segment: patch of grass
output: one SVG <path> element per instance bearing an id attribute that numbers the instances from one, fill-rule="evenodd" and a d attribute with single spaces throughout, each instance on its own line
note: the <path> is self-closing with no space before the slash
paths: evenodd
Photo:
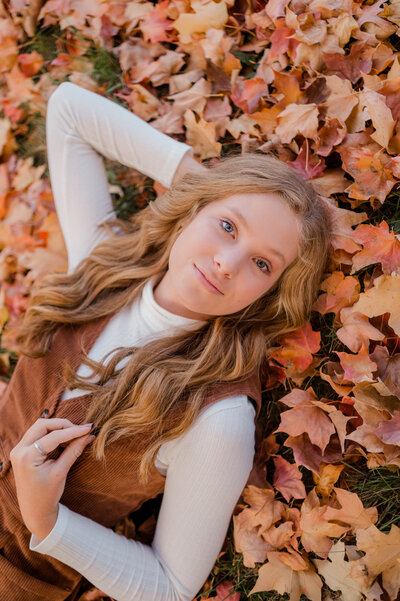
<path id="1" fill-rule="evenodd" d="M 125 86 L 123 79 L 123 74 L 120 66 L 118 57 L 111 52 L 105 49 L 91 45 L 84 55 L 93 65 L 93 70 L 91 74 L 99 86 L 106 86 L 105 94 L 109 94 L 116 90 Z M 115 100 L 121 104 L 124 104 L 116 97 Z M 77 31 L 75 32 L 76 37 L 80 37 Z"/>
<path id="2" fill-rule="evenodd" d="M 246 79 L 250 79 L 254 77 L 263 53 L 250 52 L 246 52 L 235 49 L 232 53 L 242 64 L 242 68 L 240 72 Z"/>
<path id="3" fill-rule="evenodd" d="M 341 485 L 346 485 L 351 492 L 357 493 L 365 507 L 376 507 L 378 510 L 378 519 L 375 525 L 378 529 L 387 534 L 390 530 L 392 523 L 400 527 L 400 516 L 399 512 L 400 500 L 400 469 L 395 466 L 391 468 L 383 466 L 373 469 L 368 468 L 364 459 L 364 466 L 361 461 L 354 465 L 343 462 L 346 467 L 342 472 Z"/>
<path id="4" fill-rule="evenodd" d="M 124 185 L 121 181 L 128 168 L 118 162 L 105 158 L 104 161 L 108 182 L 112 185 L 116 185 L 120 186 L 123 192 L 122 196 L 116 193 L 111 194 L 114 209 L 118 218 L 128 220 L 131 216 L 139 211 L 151 201 L 155 199 L 156 195 L 151 178 L 146 178 L 144 184 L 139 186 L 132 184 Z"/>
<path id="5" fill-rule="evenodd" d="M 369 224 L 377 225 L 384 220 L 388 223 L 390 229 L 394 230 L 398 233 L 400 233 L 400 190 L 393 190 L 385 200 L 384 204 L 377 209 L 370 217 Z"/>
<path id="6" fill-rule="evenodd" d="M 59 52 L 56 45 L 56 40 L 63 37 L 63 33 L 58 25 L 48 25 L 50 26 L 40 28 L 37 29 L 34 36 L 18 46 L 20 53 L 30 53 L 35 51 L 42 55 L 45 63 L 49 62 L 56 58 Z"/>
<path id="7" fill-rule="evenodd" d="M 46 169 L 43 175 L 45 177 L 49 177 L 47 162 L 46 137 L 45 117 L 38 111 L 30 112 L 28 105 L 27 110 L 27 115 L 28 115 L 24 124 L 27 128 L 27 132 L 22 135 L 16 135 L 15 138 L 18 145 L 18 158 L 22 158 L 33 157 L 33 166 L 46 165 Z M 22 109 L 26 103 L 22 103 L 21 105 Z"/>

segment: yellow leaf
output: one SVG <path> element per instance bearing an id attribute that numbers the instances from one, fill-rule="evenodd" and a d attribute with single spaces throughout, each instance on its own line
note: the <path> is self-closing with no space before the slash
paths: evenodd
<path id="1" fill-rule="evenodd" d="M 222 28 L 228 19 L 228 13 L 225 2 L 223 0 L 218 3 L 212 1 L 204 5 L 200 0 L 191 0 L 191 6 L 196 13 L 181 14 L 174 22 L 174 27 L 181 35 L 194 33 L 205 32 L 211 27 L 218 29 Z"/>

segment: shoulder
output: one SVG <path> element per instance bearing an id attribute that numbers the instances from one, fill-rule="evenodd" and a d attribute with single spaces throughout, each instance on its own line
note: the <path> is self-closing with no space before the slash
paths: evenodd
<path id="1" fill-rule="evenodd" d="M 240 394 L 221 399 L 201 410 L 192 425 L 179 437 L 163 444 L 158 451 L 155 464 L 159 468 L 167 467 L 179 453 L 193 447 L 201 449 L 215 447 L 216 452 L 224 447 L 226 453 L 228 449 L 249 449 L 252 453 L 254 449 L 255 425 L 255 407 L 247 395 Z"/>

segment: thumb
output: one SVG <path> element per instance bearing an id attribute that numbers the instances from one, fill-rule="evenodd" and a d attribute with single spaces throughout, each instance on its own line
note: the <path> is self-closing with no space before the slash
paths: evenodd
<path id="1" fill-rule="evenodd" d="M 82 453 L 84 449 L 88 444 L 94 440 L 95 436 L 93 435 L 89 435 L 80 437 L 71 441 L 57 460 L 59 467 L 63 468 L 63 471 L 67 472 Z"/>

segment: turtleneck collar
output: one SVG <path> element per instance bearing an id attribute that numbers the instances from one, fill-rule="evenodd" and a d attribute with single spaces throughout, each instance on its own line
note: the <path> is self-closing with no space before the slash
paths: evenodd
<path id="1" fill-rule="evenodd" d="M 154 332 L 170 329 L 178 329 L 193 330 L 197 329 L 206 323 L 205 321 L 190 318 L 178 315 L 171 312 L 160 306 L 156 301 L 154 297 L 153 290 L 156 284 L 159 280 L 161 276 L 157 275 L 151 278 L 146 284 L 143 289 L 142 294 L 139 300 L 137 308 L 140 314 L 141 319 L 143 319 L 150 331 Z"/>

